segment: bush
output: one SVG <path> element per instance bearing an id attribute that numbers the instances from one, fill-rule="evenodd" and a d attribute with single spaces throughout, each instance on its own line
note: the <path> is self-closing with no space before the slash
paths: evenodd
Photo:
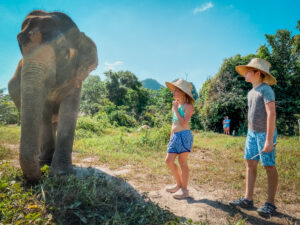
<path id="1" fill-rule="evenodd" d="M 76 130 L 80 132 L 78 133 L 82 133 L 84 129 L 85 131 L 94 133 L 98 135 L 101 135 L 103 133 L 104 127 L 103 127 L 101 122 L 97 121 L 97 120 L 87 116 L 88 117 L 79 117 L 77 121 L 77 125 Z M 82 131 L 79 131 L 80 130 Z"/>
<path id="2" fill-rule="evenodd" d="M 116 111 L 112 111 L 109 115 L 110 122 L 115 125 L 120 126 L 133 127 L 137 126 L 137 122 L 133 117 L 129 115 L 123 110 L 114 110 Z"/>

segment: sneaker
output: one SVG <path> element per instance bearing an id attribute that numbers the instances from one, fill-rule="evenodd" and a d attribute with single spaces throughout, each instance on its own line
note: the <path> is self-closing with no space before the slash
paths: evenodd
<path id="1" fill-rule="evenodd" d="M 270 203 L 266 202 L 265 202 L 264 206 L 261 206 L 263 207 L 257 209 L 258 214 L 261 216 L 265 218 L 270 218 L 270 216 L 275 214 L 276 212 L 277 207 L 274 205 Z"/>
<path id="2" fill-rule="evenodd" d="M 173 193 L 177 192 L 180 188 L 177 184 L 170 187 L 167 187 L 166 190 L 168 192 Z"/>
<path id="3" fill-rule="evenodd" d="M 191 197 L 189 195 L 189 191 L 187 189 L 181 188 L 174 194 L 173 193 L 173 198 L 178 199 L 182 199 Z"/>
<path id="4" fill-rule="evenodd" d="M 240 198 L 240 199 L 233 201 L 229 202 L 229 205 L 235 207 L 240 206 L 238 207 L 249 209 L 253 208 L 254 206 L 253 200 L 251 200 L 251 201 L 245 198 Z"/>

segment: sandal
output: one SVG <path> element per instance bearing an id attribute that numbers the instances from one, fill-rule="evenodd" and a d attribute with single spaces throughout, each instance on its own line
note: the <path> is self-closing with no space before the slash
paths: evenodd
<path id="1" fill-rule="evenodd" d="M 246 208 L 250 209 L 254 207 L 253 199 L 252 201 L 251 201 L 245 198 L 240 198 L 240 199 L 230 202 L 229 201 L 229 205 L 234 207 L 238 206 L 242 208 Z"/>
<path id="2" fill-rule="evenodd" d="M 263 217 L 266 218 L 270 218 L 270 216 L 275 214 L 276 212 L 277 207 L 274 205 L 270 203 L 266 202 L 265 205 L 258 209 L 257 210 L 258 214 Z"/>
<path id="3" fill-rule="evenodd" d="M 170 187 L 167 187 L 166 190 L 168 192 L 173 193 L 177 192 L 180 188 L 180 186 L 178 186 L 177 184 Z"/>

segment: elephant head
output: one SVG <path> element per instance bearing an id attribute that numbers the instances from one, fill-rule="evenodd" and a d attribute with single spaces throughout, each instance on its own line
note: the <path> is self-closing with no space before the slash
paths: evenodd
<path id="1" fill-rule="evenodd" d="M 89 73 L 97 67 L 98 60 L 97 55 L 97 48 L 93 41 L 80 31 L 74 22 L 65 14 L 58 12 L 47 12 L 39 10 L 35 10 L 27 15 L 22 25 L 21 31 L 17 37 L 21 52 L 23 56 L 18 66 L 15 74 L 9 84 L 9 93 L 20 111 L 21 121 L 20 164 L 25 176 L 30 180 L 39 180 L 41 175 L 40 169 L 39 156 L 48 157 L 50 161 L 55 158 L 55 166 L 61 168 L 71 167 L 70 156 L 72 148 L 74 132 L 77 116 L 78 105 L 81 86 L 81 82 L 87 77 Z M 51 121 L 54 116 L 58 117 L 58 123 L 64 123 L 56 132 Z"/>

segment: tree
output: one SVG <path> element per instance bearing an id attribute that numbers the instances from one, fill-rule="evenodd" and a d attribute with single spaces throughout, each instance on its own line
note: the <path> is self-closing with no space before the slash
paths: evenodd
<path id="1" fill-rule="evenodd" d="M 106 96 L 107 91 L 106 90 L 104 82 L 101 81 L 99 76 L 95 75 L 91 75 L 83 82 L 81 94 L 80 111 L 87 113 L 85 114 L 91 113 L 92 115 L 99 111 L 98 109 L 100 104 L 101 105 L 103 100 Z"/>
<path id="2" fill-rule="evenodd" d="M 226 115 L 232 118 L 231 126 L 232 130 L 237 130 L 241 133 L 245 133 L 245 125 L 247 122 L 247 92 L 251 89 L 251 85 L 245 82 L 244 78 L 235 71 L 235 66 L 238 65 L 246 64 L 256 55 L 250 55 L 243 57 L 239 55 L 225 59 L 219 71 L 216 76 L 207 80 L 204 84 L 199 92 L 199 99 L 196 104 L 197 110 L 199 111 L 201 124 L 205 130 L 222 131 L 223 127 L 222 122 L 224 116 Z"/>
<path id="3" fill-rule="evenodd" d="M 299 113 L 300 109 L 300 97 L 299 93 L 300 85 L 300 35 L 296 35 L 292 36 L 292 33 L 286 30 L 279 30 L 273 35 L 266 35 L 267 45 L 260 46 L 257 51 L 257 55 L 250 55 L 243 57 L 239 55 L 225 59 L 219 71 L 216 76 L 207 80 L 199 92 L 199 99 L 196 105 L 200 115 L 200 120 L 204 129 L 218 131 L 222 131 L 222 121 L 224 114 L 233 119 L 231 125 L 232 129 L 239 130 L 240 133 L 244 133 L 247 128 L 247 93 L 251 88 L 251 84 L 245 82 L 243 77 L 237 74 L 235 70 L 235 65 L 245 65 L 254 57 L 264 58 L 272 64 L 270 72 L 277 80 L 277 85 L 272 86 L 276 96 L 277 120 L 277 127 L 280 133 L 287 133 L 292 136 L 295 130 L 296 124 L 295 114 Z M 297 29 L 300 29 L 300 21 L 298 21 Z"/>
<path id="4" fill-rule="evenodd" d="M 19 119 L 19 114 L 17 109 L 14 104 L 11 100 L 9 95 L 5 95 L 4 93 L 4 89 L 0 89 L 0 125 L 1 123 L 8 124 L 13 124 L 18 123 Z"/>
<path id="5" fill-rule="evenodd" d="M 288 132 L 289 135 L 294 135 L 296 124 L 297 123 L 294 114 L 299 113 L 300 109 L 300 97 L 299 93 L 300 85 L 300 78 L 299 35 L 292 36 L 292 32 L 282 29 L 284 30 L 279 30 L 273 35 L 266 34 L 266 38 L 269 46 L 261 46 L 258 50 L 258 55 L 271 63 L 271 69 L 270 73 L 277 79 L 277 84 L 273 88 L 275 92 L 276 96 L 277 122 L 277 126 L 280 132 L 284 133 Z M 299 20 L 298 25 L 299 27 Z"/>

